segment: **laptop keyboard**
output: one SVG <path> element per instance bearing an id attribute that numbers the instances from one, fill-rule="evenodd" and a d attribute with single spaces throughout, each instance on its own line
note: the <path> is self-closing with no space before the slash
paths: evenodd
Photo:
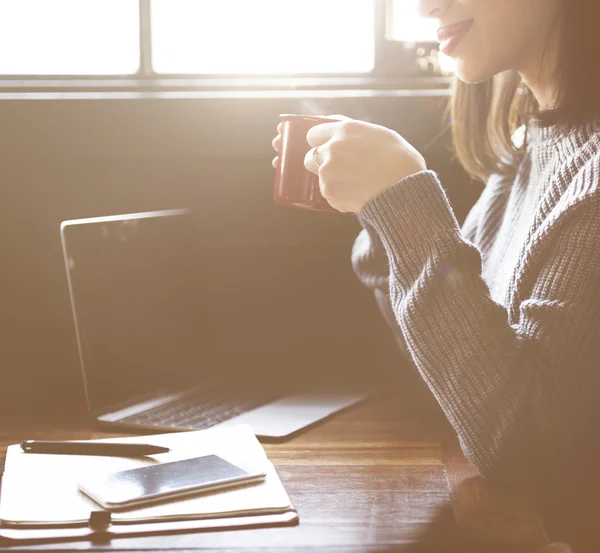
<path id="1" fill-rule="evenodd" d="M 235 397 L 230 390 L 223 390 L 221 394 L 215 389 L 207 389 L 171 402 L 154 407 L 133 415 L 121 418 L 118 422 L 125 423 L 178 428 L 204 429 L 225 421 L 276 399 L 272 394 L 254 395 L 252 397 L 242 396 Z"/>

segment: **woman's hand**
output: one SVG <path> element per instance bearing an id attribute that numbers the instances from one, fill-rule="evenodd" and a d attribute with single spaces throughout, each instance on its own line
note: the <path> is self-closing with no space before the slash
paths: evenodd
<path id="1" fill-rule="evenodd" d="M 421 154 L 397 133 L 384 127 L 369 123 L 350 119 L 346 119 L 339 122 L 324 123 L 311 128 L 306 137 L 312 148 L 305 157 L 305 165 L 308 170 L 319 176 L 322 195 L 334 208 L 342 212 L 359 213 L 365 203 L 379 193 L 406 177 L 426 169 L 426 164 Z M 272 145 L 278 150 L 277 137 Z M 273 163 L 276 167 L 277 157 Z"/>
<path id="2" fill-rule="evenodd" d="M 280 122 L 277 127 L 277 136 L 273 139 L 272 144 L 273 149 L 279 154 L 281 145 L 281 134 L 283 130 L 283 124 L 284 123 Z M 329 119 L 337 119 L 341 121 L 348 120 L 352 120 L 347 117 L 339 114 L 333 115 L 327 115 L 326 117 Z M 273 168 L 277 168 L 279 164 L 279 156 L 276 156 L 272 161 Z"/>

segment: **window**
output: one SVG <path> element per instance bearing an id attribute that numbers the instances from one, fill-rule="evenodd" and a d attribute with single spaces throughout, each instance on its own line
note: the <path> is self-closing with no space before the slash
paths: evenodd
<path id="1" fill-rule="evenodd" d="M 152 0 L 151 5 L 153 68 L 157 73 L 196 74 L 316 74 L 367 73 L 373 70 L 375 61 L 374 42 L 374 0 Z"/>
<path id="2" fill-rule="evenodd" d="M 431 71 L 431 61 L 437 54 L 436 48 L 428 43 L 435 42 L 435 22 L 419 18 L 417 11 L 418 0 L 0 0 L 0 78 L 85 77 L 88 84 L 96 77 L 116 77 L 115 83 L 151 81 L 162 84 L 191 77 L 198 82 L 207 77 L 224 79 L 251 76 L 256 78 L 289 76 L 336 77 L 403 77 Z"/>
<path id="3" fill-rule="evenodd" d="M 0 0 L 0 75 L 114 75 L 135 73 L 139 67 L 139 13 L 137 0 Z"/>

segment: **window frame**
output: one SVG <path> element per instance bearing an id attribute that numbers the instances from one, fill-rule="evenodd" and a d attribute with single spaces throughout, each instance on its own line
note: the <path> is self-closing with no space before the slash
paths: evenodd
<path id="1" fill-rule="evenodd" d="M 56 93 L 89 91 L 94 92 L 161 92 L 239 90 L 257 91 L 266 90 L 334 90 L 447 88 L 450 79 L 441 75 L 437 63 L 437 44 L 432 42 L 407 43 L 391 39 L 394 0 L 375 0 L 375 67 L 370 73 L 268 75 L 212 74 L 174 74 L 156 73 L 152 66 L 151 0 L 139 0 L 139 25 L 140 64 L 137 74 L 120 75 L 0 75 L 0 92 L 52 92 Z"/>

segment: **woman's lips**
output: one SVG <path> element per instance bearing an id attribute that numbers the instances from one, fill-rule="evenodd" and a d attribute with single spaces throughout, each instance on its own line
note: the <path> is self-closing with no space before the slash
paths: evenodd
<path id="1" fill-rule="evenodd" d="M 440 43 L 440 50 L 443 54 L 448 55 L 454 50 L 468 32 L 473 24 L 474 21 L 472 19 L 444 26 L 438 29 L 437 36 Z"/>

